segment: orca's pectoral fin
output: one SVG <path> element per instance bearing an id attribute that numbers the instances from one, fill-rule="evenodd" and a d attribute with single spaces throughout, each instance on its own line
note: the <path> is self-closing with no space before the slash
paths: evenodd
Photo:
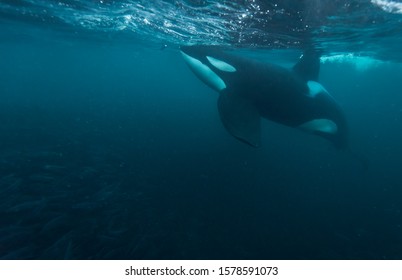
<path id="1" fill-rule="evenodd" d="M 303 52 L 303 54 L 297 63 L 294 65 L 293 70 L 296 74 L 304 80 L 307 81 L 318 81 L 318 79 L 320 68 L 320 55 L 319 51 L 313 49 L 309 49 Z"/>
<path id="2" fill-rule="evenodd" d="M 251 101 L 242 97 L 237 96 L 227 91 L 224 91 L 220 93 L 218 101 L 218 107 L 221 120 L 224 126 L 231 135 L 240 140 L 252 146 L 257 147 L 261 146 L 261 134 L 260 115 L 257 109 Z"/>

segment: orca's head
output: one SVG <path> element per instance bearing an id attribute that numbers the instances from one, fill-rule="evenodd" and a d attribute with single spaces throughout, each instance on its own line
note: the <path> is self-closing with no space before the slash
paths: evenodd
<path id="1" fill-rule="evenodd" d="M 196 76 L 206 84 L 215 90 L 219 92 L 225 89 L 227 86 L 224 80 L 224 73 L 233 73 L 237 71 L 235 67 L 225 60 L 225 55 L 217 47 L 203 46 L 182 46 L 180 49 L 183 57 L 185 61 L 190 68 Z"/>

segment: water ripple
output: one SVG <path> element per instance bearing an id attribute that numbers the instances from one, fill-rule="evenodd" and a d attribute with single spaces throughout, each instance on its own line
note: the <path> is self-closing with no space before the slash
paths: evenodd
<path id="1" fill-rule="evenodd" d="M 119 35 L 129 39 L 140 39 L 147 42 L 161 44 L 214 44 L 253 48 L 301 48 L 305 45 L 315 44 L 328 52 L 352 52 L 366 54 L 377 54 L 378 58 L 384 59 L 388 56 L 402 60 L 402 55 L 396 55 L 402 39 L 401 25 L 402 19 L 402 5 L 401 1 L 373 0 L 356 0 L 352 1 L 338 0 L 292 1 L 291 0 L 277 1 L 248 0 L 238 1 L 204 0 L 161 0 L 157 1 L 141 0 L 91 0 L 73 1 L 61 0 L 57 1 L 43 0 L 5 0 L 0 3 L 0 24 L 8 24 L 16 22 L 60 32 L 79 35 L 83 38 L 109 39 Z"/>

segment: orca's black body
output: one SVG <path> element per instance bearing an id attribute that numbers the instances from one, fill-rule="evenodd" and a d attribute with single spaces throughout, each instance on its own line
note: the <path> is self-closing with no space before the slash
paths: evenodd
<path id="1" fill-rule="evenodd" d="M 313 133 L 328 139 L 338 148 L 347 148 L 348 142 L 348 132 L 346 120 L 340 107 L 331 95 L 317 82 L 320 66 L 319 55 L 314 51 L 307 51 L 292 69 L 288 69 L 272 64 L 267 64 L 226 53 L 218 48 L 205 46 L 183 46 L 181 50 L 183 57 L 194 73 L 205 83 L 219 92 L 218 107 L 221 119 L 226 129 L 236 138 L 253 146 L 260 146 L 260 121 L 261 117 L 287 126 L 299 128 Z"/>

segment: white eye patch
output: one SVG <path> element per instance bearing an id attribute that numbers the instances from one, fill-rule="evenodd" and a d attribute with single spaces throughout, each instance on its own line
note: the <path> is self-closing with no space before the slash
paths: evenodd
<path id="1" fill-rule="evenodd" d="M 208 56 L 206 56 L 206 57 L 211 64 L 218 69 L 225 72 L 235 72 L 236 70 L 236 68 L 229 64 L 221 60 L 219 60 L 215 58 Z"/>
<path id="2" fill-rule="evenodd" d="M 204 64 L 200 61 L 188 55 L 183 52 L 181 52 L 185 61 L 190 67 L 197 76 L 205 83 L 212 88 L 218 91 L 220 91 L 226 88 L 226 85 L 224 81 L 206 65 Z"/>

